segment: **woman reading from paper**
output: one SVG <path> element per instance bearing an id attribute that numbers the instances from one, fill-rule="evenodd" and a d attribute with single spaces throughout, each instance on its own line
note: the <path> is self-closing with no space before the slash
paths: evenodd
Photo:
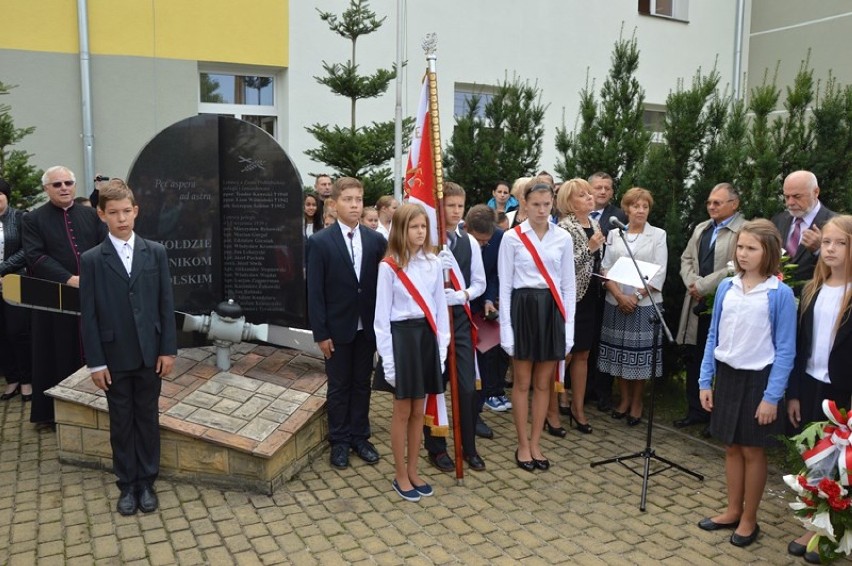
<path id="1" fill-rule="evenodd" d="M 620 403 L 610 416 L 615 419 L 627 418 L 627 425 L 632 426 L 640 424 L 643 408 L 643 388 L 646 380 L 662 373 L 662 340 L 660 335 L 657 340 L 656 367 L 652 367 L 654 335 L 654 327 L 651 321 L 654 310 L 652 302 L 662 304 L 661 290 L 666 277 L 667 249 L 665 231 L 649 224 L 647 220 L 654 202 L 650 192 L 644 188 L 634 187 L 625 192 L 620 204 L 629 219 L 623 240 L 617 228 L 609 231 L 602 265 L 604 277 L 620 258 L 629 258 L 628 246 L 637 260 L 660 266 L 658 271 L 647 281 L 651 296 L 641 287 L 635 287 L 610 280 L 605 283 L 606 293 L 600 340 L 598 370 L 619 378 Z"/>

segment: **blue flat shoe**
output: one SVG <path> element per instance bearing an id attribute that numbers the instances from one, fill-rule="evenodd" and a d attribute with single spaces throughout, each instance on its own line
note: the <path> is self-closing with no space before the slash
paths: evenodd
<path id="1" fill-rule="evenodd" d="M 400 487 L 397 481 L 394 479 L 392 483 L 394 489 L 404 500 L 414 502 L 418 502 L 421 498 L 421 493 L 415 488 L 410 489 L 412 490 L 403 491 Z"/>
<path id="2" fill-rule="evenodd" d="M 422 485 L 416 485 L 412 483 L 414 489 L 420 496 L 424 497 L 428 497 L 434 495 L 434 491 L 430 484 L 426 483 Z"/>

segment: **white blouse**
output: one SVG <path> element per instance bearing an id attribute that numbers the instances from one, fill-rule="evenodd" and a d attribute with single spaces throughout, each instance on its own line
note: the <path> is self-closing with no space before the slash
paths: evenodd
<path id="1" fill-rule="evenodd" d="M 723 306 L 718 328 L 718 344 L 714 351 L 715 359 L 736 369 L 747 370 L 760 370 L 774 362 L 775 354 L 770 317 L 768 291 L 772 289 L 777 289 L 779 281 L 776 277 L 770 276 L 747 293 L 744 292 L 741 276 L 737 275 L 733 279 L 731 287 L 724 297 Z"/>
<path id="2" fill-rule="evenodd" d="M 424 312 L 411 296 L 409 292 L 387 263 L 381 261 L 378 272 L 377 293 L 374 327 L 376 337 L 377 351 L 382 358 L 386 379 L 391 383 L 395 378 L 395 370 L 391 329 L 391 322 L 425 317 Z M 443 274 L 440 261 L 434 254 L 425 255 L 421 250 L 403 270 L 422 296 L 435 321 L 438 332 L 438 344 L 441 362 L 445 363 L 450 336 L 448 317 L 448 311 L 444 289 Z M 410 354 L 416 356 L 416 351 Z"/>
<path id="3" fill-rule="evenodd" d="M 504 233 L 498 257 L 499 299 L 499 314 L 501 346 L 510 356 L 514 354 L 514 337 L 511 318 L 511 295 L 513 289 L 525 288 L 548 289 L 547 283 L 537 267 L 531 255 L 513 228 Z M 548 230 L 540 241 L 528 220 L 520 224 L 521 230 L 532 242 L 559 293 L 566 311 L 565 331 L 566 353 L 570 352 L 574 342 L 575 278 L 572 238 L 568 232 L 549 222 Z"/>
<path id="4" fill-rule="evenodd" d="M 806 365 L 806 373 L 816 379 L 825 383 L 830 383 L 828 368 L 829 357 L 834 341 L 835 326 L 840 310 L 840 306 L 846 291 L 846 286 L 833 286 L 823 285 L 820 290 L 814 303 L 813 336 L 811 347 L 811 354 Z"/>

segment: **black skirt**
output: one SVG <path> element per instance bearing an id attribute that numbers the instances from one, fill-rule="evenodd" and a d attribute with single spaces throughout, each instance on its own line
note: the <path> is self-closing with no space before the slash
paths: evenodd
<path id="1" fill-rule="evenodd" d="M 774 422 L 760 426 L 755 416 L 758 406 L 762 400 L 768 381 L 771 365 L 761 370 L 739 370 L 716 360 L 716 375 L 714 384 L 713 403 L 709 430 L 713 437 L 727 445 L 736 445 L 760 447 L 770 447 L 779 445 L 777 436 L 783 435 L 785 428 L 786 412 L 783 400 L 777 405 L 777 416 Z"/>
<path id="2" fill-rule="evenodd" d="M 422 399 L 429 393 L 444 393 L 444 388 L 437 339 L 425 318 L 391 321 L 391 330 L 395 371 L 395 387 L 391 387 L 384 379 L 384 370 L 381 361 L 377 366 L 372 389 L 383 391 L 392 391 L 396 399 Z"/>
<path id="3" fill-rule="evenodd" d="M 826 383 L 816 379 L 806 373 L 800 383 L 800 395 L 801 429 L 813 422 L 829 420 L 822 409 L 822 402 L 826 399 L 834 401 L 838 407 L 848 411 L 850 407 L 850 392 L 841 390 L 830 383 Z"/>
<path id="4" fill-rule="evenodd" d="M 595 329 L 597 325 L 597 294 L 592 292 L 591 286 L 598 284 L 594 280 L 590 282 L 590 287 L 582 299 L 576 303 L 574 341 L 571 353 L 581 352 L 590 350 L 593 344 L 597 342 L 598 336 L 595 335 Z"/>
<path id="5" fill-rule="evenodd" d="M 549 289 L 521 288 L 512 290 L 511 303 L 511 314 L 514 337 L 514 358 L 533 362 L 563 360 L 566 354 L 565 343 L 565 323 Z"/>

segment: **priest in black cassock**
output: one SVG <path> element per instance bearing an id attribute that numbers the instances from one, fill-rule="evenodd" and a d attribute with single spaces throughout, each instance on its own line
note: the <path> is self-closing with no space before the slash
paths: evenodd
<path id="1" fill-rule="evenodd" d="M 107 235 L 107 227 L 98 217 L 94 208 L 74 204 L 76 180 L 72 171 L 62 166 L 53 166 L 43 174 L 42 185 L 50 201 L 23 217 L 23 244 L 30 275 L 79 288 L 80 258 L 81 254 L 99 244 Z M 33 361 L 32 368 L 33 395 L 30 420 L 34 423 L 52 424 L 54 420 L 53 400 L 44 393 L 84 365 L 79 316 L 41 311 L 33 311 L 32 328 Z"/>

